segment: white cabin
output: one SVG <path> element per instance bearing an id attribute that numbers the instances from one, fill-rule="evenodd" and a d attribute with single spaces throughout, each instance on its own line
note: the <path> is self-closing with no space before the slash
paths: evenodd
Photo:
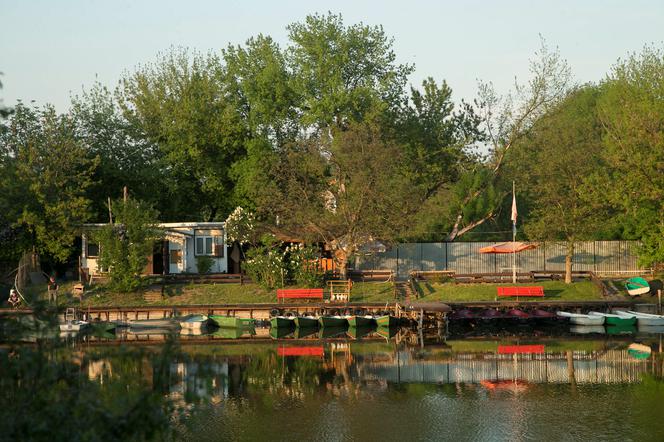
<path id="1" fill-rule="evenodd" d="M 158 225 L 164 232 L 164 237 L 162 241 L 158 242 L 152 255 L 148 257 L 148 264 L 144 272 L 146 274 L 178 274 L 182 273 L 193 274 L 200 273 L 197 262 L 202 256 L 212 259 L 209 273 L 228 273 L 228 256 L 226 244 L 225 226 L 223 222 L 181 222 L 179 223 L 162 223 Z M 81 271 L 88 277 L 102 274 L 104 269 L 99 269 L 98 262 L 100 247 L 84 233 L 82 237 Z M 83 229 L 89 232 L 104 226 L 106 224 L 86 224 Z"/>

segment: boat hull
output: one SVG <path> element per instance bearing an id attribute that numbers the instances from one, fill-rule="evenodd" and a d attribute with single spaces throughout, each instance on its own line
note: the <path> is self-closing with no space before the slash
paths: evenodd
<path id="1" fill-rule="evenodd" d="M 369 327 L 375 324 L 373 317 L 359 316 L 351 316 L 347 318 L 349 327 Z"/>
<path id="2" fill-rule="evenodd" d="M 398 324 L 398 320 L 399 319 L 394 316 L 390 315 L 385 315 L 375 318 L 376 324 L 380 327 L 396 327 Z"/>
<path id="3" fill-rule="evenodd" d="M 342 328 L 347 326 L 348 322 L 345 318 L 341 317 L 329 316 L 323 316 L 319 318 L 319 323 L 321 327 L 326 327 L 328 328 L 333 327 L 337 327 Z"/>
<path id="4" fill-rule="evenodd" d="M 164 319 L 159 319 L 137 320 L 132 320 L 128 321 L 128 325 L 132 328 L 178 328 L 181 326 L 177 320 L 170 318 L 166 318 Z"/>
<path id="5" fill-rule="evenodd" d="M 241 318 L 232 316 L 216 315 L 210 315 L 209 317 L 218 327 L 225 328 L 234 328 L 253 327 L 255 324 L 255 319 L 251 318 Z"/>
<path id="6" fill-rule="evenodd" d="M 640 277 L 628 279 L 626 283 L 625 287 L 629 295 L 636 296 L 649 293 L 650 289 L 649 283 L 645 279 Z"/>
<path id="7" fill-rule="evenodd" d="M 272 328 L 291 328 L 295 325 L 294 318 L 279 317 L 275 317 L 271 318 L 270 323 Z"/>
<path id="8" fill-rule="evenodd" d="M 637 323 L 640 326 L 664 326 L 664 316 L 658 315 L 640 313 L 638 312 L 629 311 L 626 313 L 636 317 Z"/>
<path id="9" fill-rule="evenodd" d="M 294 320 L 296 327 L 301 328 L 316 328 L 319 326 L 318 319 L 313 317 L 296 317 Z"/>
<path id="10" fill-rule="evenodd" d="M 77 332 L 84 329 L 88 327 L 89 323 L 88 323 L 84 321 L 71 321 L 73 322 L 62 323 L 64 324 L 59 324 L 59 328 L 61 332 Z"/>

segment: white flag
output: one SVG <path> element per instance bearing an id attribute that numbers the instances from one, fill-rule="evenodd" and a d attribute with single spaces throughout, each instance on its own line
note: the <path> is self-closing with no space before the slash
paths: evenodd
<path id="1" fill-rule="evenodd" d="M 514 224 L 516 224 L 517 218 L 517 208 L 515 194 L 513 194 L 512 208 L 511 213 L 511 219 Z"/>

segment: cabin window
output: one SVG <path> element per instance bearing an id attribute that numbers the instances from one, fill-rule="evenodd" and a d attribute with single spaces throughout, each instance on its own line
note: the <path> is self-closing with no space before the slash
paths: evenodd
<path id="1" fill-rule="evenodd" d="M 195 239 L 195 256 L 205 256 L 224 257 L 224 249 L 223 236 L 218 236 L 197 236 Z"/>
<path id="2" fill-rule="evenodd" d="M 95 258 L 99 256 L 99 244 L 97 243 L 91 242 L 87 242 L 86 245 L 86 257 L 91 258 Z"/>
<path id="3" fill-rule="evenodd" d="M 213 236 L 197 236 L 196 239 L 196 255 L 213 255 Z"/>

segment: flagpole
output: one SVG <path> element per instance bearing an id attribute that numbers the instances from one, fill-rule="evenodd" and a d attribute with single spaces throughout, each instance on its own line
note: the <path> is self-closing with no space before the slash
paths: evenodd
<path id="1" fill-rule="evenodd" d="M 512 231 L 513 235 L 512 242 L 513 242 L 512 261 L 512 281 L 514 285 L 517 282 L 516 269 L 516 253 L 515 249 L 516 235 L 516 211 L 515 188 L 515 181 L 513 181 L 513 202 L 512 215 L 513 227 Z"/>

